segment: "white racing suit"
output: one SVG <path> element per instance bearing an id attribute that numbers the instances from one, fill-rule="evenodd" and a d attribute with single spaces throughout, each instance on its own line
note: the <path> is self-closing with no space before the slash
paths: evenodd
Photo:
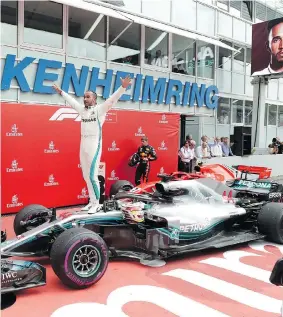
<path id="1" fill-rule="evenodd" d="M 86 108 L 83 104 L 78 103 L 73 97 L 62 91 L 62 97 L 81 115 L 81 132 L 80 155 L 80 160 L 84 179 L 86 182 L 88 189 L 91 207 L 95 208 L 99 205 L 100 193 L 100 186 L 98 178 L 98 171 L 102 149 L 102 127 L 105 121 L 106 115 L 108 111 L 118 100 L 125 93 L 126 89 L 121 86 L 114 94 L 107 99 L 104 103 Z"/>

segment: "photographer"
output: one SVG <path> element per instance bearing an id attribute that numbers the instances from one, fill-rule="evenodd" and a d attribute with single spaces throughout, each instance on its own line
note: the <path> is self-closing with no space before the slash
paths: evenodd
<path id="1" fill-rule="evenodd" d="M 279 140 L 279 138 L 274 138 L 273 137 L 271 145 L 270 143 L 268 147 L 269 149 L 269 153 L 272 154 L 282 154 L 283 150 L 283 145 Z"/>

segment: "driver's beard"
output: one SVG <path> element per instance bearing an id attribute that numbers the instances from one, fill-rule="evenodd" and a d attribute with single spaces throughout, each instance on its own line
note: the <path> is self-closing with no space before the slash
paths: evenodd
<path id="1" fill-rule="evenodd" d="M 281 61 L 279 62 L 276 57 L 277 56 L 272 55 L 271 62 L 271 68 L 275 71 L 282 71 L 283 73 L 283 61 Z"/>

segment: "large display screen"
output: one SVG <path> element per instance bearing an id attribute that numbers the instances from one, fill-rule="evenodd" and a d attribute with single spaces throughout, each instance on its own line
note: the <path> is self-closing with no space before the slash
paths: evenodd
<path id="1" fill-rule="evenodd" d="M 280 18 L 252 25 L 252 51 L 251 74 L 253 76 L 263 76 L 275 74 L 282 74 L 283 78 L 283 18 Z"/>

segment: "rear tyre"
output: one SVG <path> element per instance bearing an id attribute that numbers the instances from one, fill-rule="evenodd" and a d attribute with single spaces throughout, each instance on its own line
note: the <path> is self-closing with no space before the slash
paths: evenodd
<path id="1" fill-rule="evenodd" d="M 65 231 L 56 239 L 51 249 L 51 253 L 50 255 L 52 267 L 55 273 L 62 282 L 62 283 L 71 288 L 76 289 L 85 289 L 98 282 L 102 277 L 104 275 L 108 265 L 109 257 L 107 246 L 103 239 L 93 232 L 84 228 L 73 228 Z"/>
<path id="2" fill-rule="evenodd" d="M 129 191 L 134 188 L 134 185 L 130 182 L 126 180 L 120 180 L 112 184 L 112 185 L 110 189 L 110 198 L 118 193 L 118 192 L 123 191 Z"/>
<path id="3" fill-rule="evenodd" d="M 14 220 L 14 231 L 16 235 L 19 235 L 24 233 L 28 231 L 26 227 L 21 224 L 22 221 L 27 221 L 27 220 L 32 218 L 38 214 L 38 213 L 46 211 L 49 211 L 49 209 L 41 205 L 36 204 L 32 204 L 25 207 L 18 212 Z M 44 218 L 43 217 L 41 221 L 37 224 L 34 226 L 36 227 L 45 222 L 49 221 L 48 217 Z"/>
<path id="4" fill-rule="evenodd" d="M 276 243 L 283 244 L 283 203 L 267 203 L 261 210 L 258 216 L 258 225 L 260 233 L 264 234 L 268 237 L 266 238 L 271 241 Z"/>

